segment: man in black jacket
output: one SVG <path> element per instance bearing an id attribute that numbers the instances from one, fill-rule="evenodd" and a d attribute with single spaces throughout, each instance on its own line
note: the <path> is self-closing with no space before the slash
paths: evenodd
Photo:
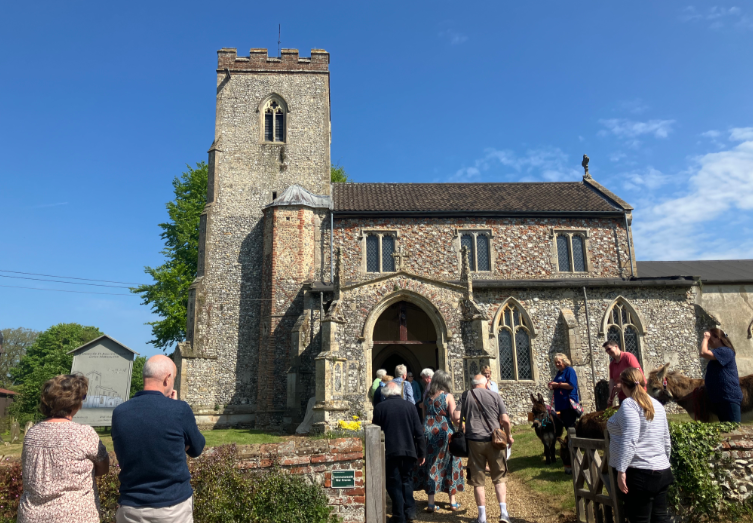
<path id="1" fill-rule="evenodd" d="M 392 382 L 381 388 L 383 400 L 374 408 L 373 423 L 381 427 L 385 434 L 386 488 L 392 502 L 392 514 L 391 523 L 405 523 L 414 519 L 416 514 L 416 506 L 413 494 L 412 472 L 417 460 L 419 465 L 423 465 L 425 458 L 425 440 L 422 426 L 415 405 L 401 398 L 401 388 L 399 384 Z"/>

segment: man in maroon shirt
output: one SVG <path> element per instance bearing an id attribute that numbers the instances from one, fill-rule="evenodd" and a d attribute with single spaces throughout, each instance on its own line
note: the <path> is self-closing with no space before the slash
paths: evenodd
<path id="1" fill-rule="evenodd" d="M 611 406 L 616 392 L 618 395 L 620 405 L 626 397 L 621 388 L 620 375 L 624 369 L 631 368 L 638 368 L 643 376 L 641 367 L 636 357 L 632 354 L 625 351 L 621 351 L 618 343 L 611 340 L 604 343 L 603 346 L 610 357 L 609 370 L 609 398 L 608 405 Z"/>

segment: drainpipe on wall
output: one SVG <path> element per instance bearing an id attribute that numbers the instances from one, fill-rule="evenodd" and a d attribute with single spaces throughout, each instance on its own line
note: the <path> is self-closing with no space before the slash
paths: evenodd
<path id="1" fill-rule="evenodd" d="M 635 278 L 633 267 L 633 262 L 631 246 L 629 228 L 627 217 L 627 212 L 624 213 L 624 218 L 626 229 L 626 234 L 627 242 L 629 257 L 631 273 L 631 277 Z"/>
<path id="2" fill-rule="evenodd" d="M 333 210 L 330 213 L 330 263 L 330 282 L 333 283 L 334 281 L 334 257 L 333 235 L 334 219 Z"/>
<path id="3" fill-rule="evenodd" d="M 594 356 L 591 339 L 589 310 L 588 308 L 586 287 L 584 285 L 583 290 L 585 308 L 586 322 L 587 328 L 588 344 L 590 355 L 590 362 L 592 374 L 592 380 L 595 391 L 596 379 L 595 375 Z M 594 401 L 595 399 L 595 392 L 594 393 Z"/>

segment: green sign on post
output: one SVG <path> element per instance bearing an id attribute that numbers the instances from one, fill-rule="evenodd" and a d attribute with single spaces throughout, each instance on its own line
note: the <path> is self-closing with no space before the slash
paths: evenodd
<path id="1" fill-rule="evenodd" d="M 332 488 L 355 488 L 355 470 L 345 470 L 343 471 L 332 471 L 331 482 Z"/>

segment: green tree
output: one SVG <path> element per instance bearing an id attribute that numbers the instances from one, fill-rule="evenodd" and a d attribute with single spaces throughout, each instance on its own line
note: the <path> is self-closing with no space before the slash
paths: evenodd
<path id="1" fill-rule="evenodd" d="M 130 389 L 129 398 L 132 398 L 135 394 L 143 389 L 143 368 L 147 358 L 140 356 L 136 357 L 133 363 L 131 383 Z"/>
<path id="2" fill-rule="evenodd" d="M 353 182 L 348 176 L 343 166 L 339 164 L 331 164 L 331 182 L 342 182 L 340 183 L 349 182 Z"/>
<path id="3" fill-rule="evenodd" d="M 197 272 L 200 217 L 206 203 L 208 167 L 205 162 L 196 163 L 196 170 L 187 165 L 188 170 L 173 180 L 175 199 L 166 205 L 170 221 L 158 225 L 162 230 L 161 236 L 165 243 L 165 248 L 162 252 L 166 259 L 164 264 L 155 268 L 145 266 L 145 272 L 151 276 L 155 283 L 132 288 L 132 292 L 140 294 L 144 305 L 151 305 L 152 311 L 163 319 L 151 322 L 153 339 L 148 342 L 164 350 L 184 340 L 186 335 L 185 330 L 189 287 L 195 278 Z"/>
<path id="4" fill-rule="evenodd" d="M 3 347 L 3 351 L 0 355 L 0 388 L 9 389 L 13 383 L 10 374 L 11 369 L 17 366 L 29 347 L 31 346 L 39 334 L 39 331 L 25 328 L 2 329 L 2 335 L 4 339 Z"/>
<path id="5" fill-rule="evenodd" d="M 20 393 L 10 408 L 10 413 L 22 422 L 40 419 L 41 415 L 38 409 L 42 385 L 49 379 L 57 375 L 70 373 L 73 356 L 69 352 L 103 334 L 98 328 L 71 323 L 56 325 L 39 334 L 20 361 L 10 372 L 12 379 L 18 384 L 17 391 Z"/>

